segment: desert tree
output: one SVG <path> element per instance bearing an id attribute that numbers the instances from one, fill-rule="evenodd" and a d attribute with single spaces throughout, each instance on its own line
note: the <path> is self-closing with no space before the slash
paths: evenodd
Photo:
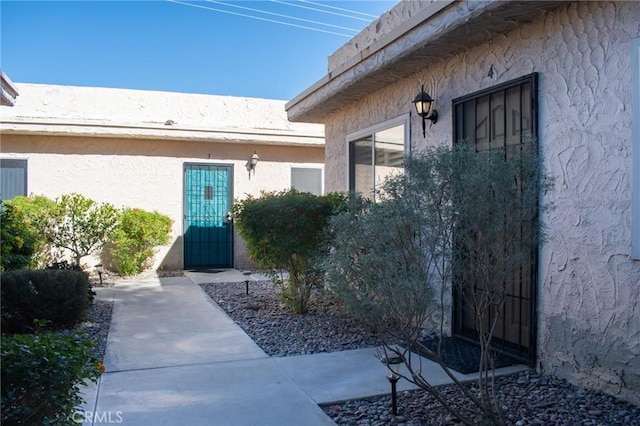
<path id="1" fill-rule="evenodd" d="M 108 242 L 117 226 L 120 213 L 114 206 L 108 203 L 99 203 L 80 194 L 73 193 L 62 195 L 57 201 L 63 219 L 56 226 L 51 237 L 52 245 L 60 249 L 65 249 L 72 253 L 75 266 L 81 267 L 81 258 L 97 253 Z"/>
<path id="2" fill-rule="evenodd" d="M 381 357 L 400 356 L 407 368 L 406 379 L 429 392 L 448 410 L 466 424 L 481 423 L 502 424 L 504 419 L 496 400 L 491 347 L 495 326 L 503 311 L 507 290 L 513 278 L 513 270 L 539 242 L 542 234 L 538 222 L 538 193 L 550 184 L 543 175 L 535 143 L 530 142 L 507 149 L 477 152 L 463 143 L 451 148 L 433 148 L 405 159 L 405 174 L 390 177 L 380 186 L 375 203 L 352 194 L 347 210 L 331 219 L 329 228 L 332 254 L 324 259 L 325 285 L 350 311 L 369 323 L 385 336 Z M 476 331 L 481 351 L 477 389 L 473 391 L 458 380 L 442 360 L 442 340 L 449 331 L 450 295 L 454 288 L 475 317 Z M 465 396 L 465 403 L 447 399 L 422 373 L 422 358 L 415 353 L 425 353 L 439 364 Z M 435 349 L 422 343 L 426 330 L 439 338 Z"/>

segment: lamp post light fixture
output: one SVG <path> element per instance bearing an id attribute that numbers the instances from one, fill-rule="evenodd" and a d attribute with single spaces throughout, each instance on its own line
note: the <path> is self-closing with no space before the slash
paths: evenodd
<path id="1" fill-rule="evenodd" d="M 424 91 L 424 85 L 423 85 L 419 94 L 415 98 L 412 103 L 414 104 L 418 115 L 422 118 L 423 137 L 427 136 L 425 130 L 426 119 L 431 120 L 434 125 L 437 121 L 438 115 L 437 111 L 433 107 L 435 102 L 433 98 L 429 94 Z"/>
<path id="2" fill-rule="evenodd" d="M 380 359 L 387 368 L 387 378 L 391 385 L 392 409 L 393 415 L 397 415 L 397 392 L 396 385 L 400 377 L 400 368 L 403 362 L 402 357 L 398 356 L 388 356 L 384 355 Z"/>
<path id="3" fill-rule="evenodd" d="M 102 264 L 96 264 L 95 267 L 96 273 L 97 273 L 99 277 L 99 281 L 101 286 L 103 285 L 103 278 L 102 276 L 104 272 L 104 269 Z"/>
<path id="4" fill-rule="evenodd" d="M 249 270 L 245 270 L 241 272 L 245 277 L 246 295 L 250 294 L 249 293 L 249 283 L 251 279 L 250 277 L 252 273 L 253 272 Z"/>

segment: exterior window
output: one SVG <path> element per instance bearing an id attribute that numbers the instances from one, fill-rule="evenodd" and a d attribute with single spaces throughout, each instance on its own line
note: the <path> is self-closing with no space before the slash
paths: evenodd
<path id="1" fill-rule="evenodd" d="M 536 136 L 537 121 L 535 112 L 536 104 L 536 73 L 452 101 L 455 115 L 454 138 L 454 143 L 464 142 L 474 145 L 477 151 L 520 144 Z"/>
<path id="2" fill-rule="evenodd" d="M 385 123 L 373 129 L 369 129 L 349 136 L 349 188 L 373 199 L 375 198 L 375 191 L 388 175 L 404 171 L 403 162 L 405 153 L 406 127 L 406 118 Z"/>
<path id="3" fill-rule="evenodd" d="M 308 192 L 317 195 L 322 195 L 322 168 L 291 168 L 291 187 L 303 192 Z"/>
<path id="4" fill-rule="evenodd" d="M 27 196 L 27 160 L 7 159 L 0 159 L 0 198 L 3 200 L 7 200 L 15 197 L 16 196 Z"/>

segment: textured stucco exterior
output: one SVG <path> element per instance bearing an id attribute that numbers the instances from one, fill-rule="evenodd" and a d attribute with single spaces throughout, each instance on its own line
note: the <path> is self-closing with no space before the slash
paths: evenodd
<path id="1" fill-rule="evenodd" d="M 411 149 L 452 143 L 452 100 L 533 72 L 538 72 L 539 141 L 548 173 L 555 179 L 555 189 L 543 195 L 543 203 L 554 205 L 542 219 L 548 233 L 548 240 L 540 249 L 538 292 L 538 367 L 545 372 L 640 403 L 640 262 L 631 259 L 632 119 L 639 120 L 640 113 L 631 111 L 631 40 L 640 36 L 640 2 L 576 2 L 542 14 L 503 33 L 487 35 L 487 40 L 434 60 L 424 61 L 421 71 L 381 87 L 358 102 L 345 102 L 341 109 L 324 115 L 326 138 L 326 190 L 348 189 L 347 135 L 394 118 L 411 114 Z M 342 76 L 332 76 L 325 85 L 306 92 L 288 105 L 290 117 L 320 117 L 323 110 L 313 111 L 313 104 L 328 105 L 324 98 L 331 85 L 349 87 L 343 79 L 354 78 L 358 71 L 356 67 Z M 490 2 L 456 2 L 439 14 L 445 14 L 402 37 L 379 56 L 401 51 L 419 31 L 439 32 L 454 24 L 445 15 L 462 16 L 471 8 L 484 7 Z M 428 122 L 425 139 L 411 102 L 422 85 L 436 100 L 439 119 L 435 126 Z M 443 28 L 428 28 L 441 21 Z M 381 72 L 371 78 L 385 79 Z M 367 58 L 374 64 L 377 57 Z"/>
<path id="2" fill-rule="evenodd" d="M 388 11 L 384 13 L 376 20 L 375 25 L 368 26 L 328 57 L 328 68 L 329 72 L 334 72 L 352 60 L 357 59 L 362 51 L 369 48 L 384 37 L 411 20 L 414 16 L 419 15 L 424 11 L 429 15 L 452 2 L 454 0 L 419 0 L 415 1 L 402 2 Z M 434 7 L 428 8 L 428 3 L 437 3 Z"/>
<path id="3" fill-rule="evenodd" d="M 20 95 L 14 107 L 2 107 L 2 133 L 0 143 L 0 157 L 26 159 L 28 163 L 27 193 L 45 195 L 52 198 L 75 191 L 100 202 L 109 202 L 118 207 L 135 207 L 162 212 L 173 219 L 172 241 L 155 255 L 155 268 L 180 269 L 183 265 L 183 213 L 184 192 L 183 172 L 185 163 L 233 165 L 233 194 L 235 199 L 242 199 L 248 194 L 258 196 L 261 191 L 274 191 L 291 188 L 291 167 L 323 168 L 324 154 L 323 126 L 287 122 L 283 101 L 112 89 L 16 84 Z M 234 267 L 241 268 L 250 266 L 242 240 L 236 235 L 234 242 Z M 247 163 L 255 151 L 261 157 L 253 173 L 248 174 Z M 163 124 L 168 120 L 175 121 L 171 126 Z"/>

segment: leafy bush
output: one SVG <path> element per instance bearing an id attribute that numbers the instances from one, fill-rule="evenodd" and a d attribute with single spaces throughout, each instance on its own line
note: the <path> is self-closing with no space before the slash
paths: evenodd
<path id="1" fill-rule="evenodd" d="M 113 205 L 106 203 L 98 203 L 79 194 L 64 195 L 57 201 L 64 219 L 56 228 L 52 241 L 55 247 L 69 250 L 73 254 L 75 263 L 79 266 L 82 257 L 93 254 L 104 246 L 106 242 L 110 240 L 118 222 L 119 212 Z"/>
<path id="2" fill-rule="evenodd" d="M 274 283 L 280 287 L 280 295 L 286 304 L 298 313 L 306 313 L 308 309 L 307 305 L 312 287 L 319 282 L 319 276 L 312 262 L 313 256 L 317 253 L 324 229 L 331 214 L 344 205 L 344 196 L 337 193 L 320 196 L 300 192 L 292 189 L 287 191 L 267 193 L 263 193 L 260 198 L 249 197 L 234 204 L 234 218 L 237 230 L 246 243 L 249 257 L 260 267 L 269 270 Z M 289 272 L 288 280 L 279 279 L 278 270 L 285 270 Z"/>
<path id="3" fill-rule="evenodd" d="M 21 269 L 26 268 L 30 266 L 32 257 L 36 250 L 37 242 L 37 234 L 31 229 L 25 225 L 24 217 L 19 210 L 10 203 L 2 203 L 0 206 L 0 248 L 1 252 L 0 267 L 2 271 Z"/>
<path id="4" fill-rule="evenodd" d="M 1 277 L 1 315 L 3 332 L 27 332 L 32 331 L 36 321 L 46 321 L 49 327 L 55 329 L 74 325 L 85 318 L 86 311 L 93 301 L 93 295 L 87 274 L 81 271 L 69 270 L 24 270 L 4 272 Z"/>
<path id="5" fill-rule="evenodd" d="M 155 247 L 164 245 L 169 242 L 172 220 L 167 216 L 156 211 L 152 212 L 134 208 L 123 209 L 119 223 L 115 231 L 114 246 L 110 251 L 113 258 L 115 268 L 121 275 L 133 275 L 143 271 L 148 261 L 153 257 Z"/>
<path id="6" fill-rule="evenodd" d="M 56 201 L 41 195 L 33 195 L 28 197 L 20 196 L 13 198 L 9 202 L 20 214 L 22 226 L 30 232 L 34 237 L 34 252 L 31 259 L 30 266 L 37 269 L 41 269 L 54 262 L 60 258 L 62 254 L 54 252 L 52 243 L 56 228 L 58 224 L 63 222 L 64 218 L 62 210 Z"/>
<path id="7" fill-rule="evenodd" d="M 76 407 L 83 402 L 80 396 L 80 386 L 87 380 L 96 382 L 104 367 L 100 362 L 91 356 L 91 342 L 78 335 L 59 335 L 49 332 L 32 335 L 1 335 L 1 370 L 2 374 L 1 391 L 2 395 L 1 424 L 6 425 L 64 425 L 77 424 Z"/>
<path id="8" fill-rule="evenodd" d="M 331 218 L 331 255 L 325 257 L 322 266 L 325 273 L 325 287 L 353 314 L 379 332 L 392 333 L 397 328 L 406 333 L 416 330 L 412 325 L 424 326 L 440 312 L 435 298 L 438 294 L 433 276 L 438 264 L 437 252 L 432 249 L 434 237 L 426 234 L 425 230 L 431 223 L 423 216 L 424 210 L 414 209 L 406 197 L 396 202 L 382 201 L 378 203 L 354 193 L 350 198 L 347 210 Z M 378 194 L 377 199 L 381 199 L 383 194 Z"/>
<path id="9" fill-rule="evenodd" d="M 26 197 L 20 196 L 6 202 L 2 212 L 2 270 L 10 270 L 32 268 L 46 268 L 64 263 L 64 251 L 71 252 L 73 265 L 81 268 L 81 257 L 96 254 L 109 241 L 114 242 L 114 248 L 109 251 L 114 259 L 114 268 L 124 275 L 131 275 L 142 271 L 147 261 L 153 257 L 155 247 L 169 243 L 172 222 L 169 217 L 157 212 L 148 212 L 140 209 L 128 208 L 120 212 L 113 205 L 106 203 L 98 203 L 79 194 L 73 193 L 53 200 L 41 195 Z"/>

